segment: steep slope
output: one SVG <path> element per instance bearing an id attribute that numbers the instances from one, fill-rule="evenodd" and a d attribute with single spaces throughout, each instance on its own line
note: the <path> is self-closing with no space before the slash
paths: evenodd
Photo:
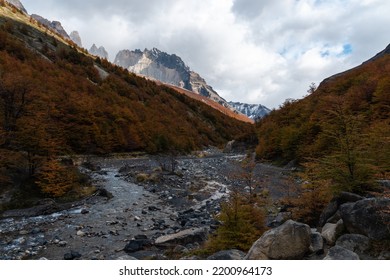
<path id="1" fill-rule="evenodd" d="M 230 140 L 252 131 L 252 126 L 229 117 L 203 103 L 190 98 L 169 88 L 137 76 L 104 60 L 95 59 L 80 52 L 73 46 L 33 27 L 28 17 L 24 20 L 11 18 L 12 11 L 5 7 L 0 7 L 0 155 L 0 180 L 3 184 L 14 182 L 19 178 L 36 178 L 43 165 L 52 164 L 49 168 L 56 168 L 53 158 L 69 153 L 102 154 L 118 152 L 145 151 L 151 153 L 174 151 L 186 152 L 210 145 L 221 146 Z"/>
<path id="2" fill-rule="evenodd" d="M 11 4 L 24 13 L 27 14 L 27 11 L 23 5 L 19 0 L 7 0 L 5 1 Z"/>
<path id="3" fill-rule="evenodd" d="M 31 17 L 39 22 L 46 27 L 56 32 L 62 36 L 67 39 L 70 39 L 70 37 L 62 26 L 62 24 L 58 21 L 51 21 L 39 15 L 33 14 L 32 13 Z"/>
<path id="4" fill-rule="evenodd" d="M 273 111 L 256 125 L 259 138 L 259 144 L 257 148 L 257 156 L 262 159 L 277 160 L 281 163 L 286 163 L 294 159 L 299 162 L 312 161 L 314 165 L 321 164 L 323 171 L 328 170 L 333 179 L 342 174 L 345 185 L 354 186 L 361 186 L 366 179 L 375 175 L 383 178 L 389 172 L 390 146 L 390 55 L 387 48 L 376 57 L 350 70 L 333 76 L 323 81 L 315 92 L 300 101 L 288 101 L 278 110 Z"/>

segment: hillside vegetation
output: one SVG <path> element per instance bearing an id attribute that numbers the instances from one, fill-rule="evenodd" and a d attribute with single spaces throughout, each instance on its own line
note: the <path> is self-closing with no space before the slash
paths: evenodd
<path id="1" fill-rule="evenodd" d="M 385 53 L 355 68 L 327 79 L 321 83 L 317 90 L 312 86 L 307 97 L 298 101 L 293 100 L 287 101 L 277 110 L 272 111 L 270 115 L 259 122 L 256 129 L 259 139 L 259 144 L 257 148 L 257 158 L 285 164 L 291 161 L 307 166 L 311 173 L 311 180 L 327 180 L 336 192 L 342 190 L 364 192 L 372 188 L 376 179 L 386 179 L 390 170 L 390 121 L 389 117 L 390 107 L 390 55 Z"/>
<path id="2" fill-rule="evenodd" d="M 198 101 L 194 100 L 167 87 L 159 85 L 133 74 L 104 60 L 96 59 L 83 53 L 83 51 L 56 39 L 49 31 L 45 33 L 33 27 L 31 22 L 27 23 L 9 18 L 10 10 L 6 7 L 0 7 L 0 187 L 23 185 L 33 186 L 51 196 L 61 196 L 70 190 L 80 179 L 58 160 L 59 156 L 75 154 L 106 154 L 110 153 L 139 151 L 151 153 L 178 152 L 187 152 L 210 145 L 221 146 L 227 142 L 253 130 L 251 125 L 231 118 Z M 15 15 L 22 17 L 16 9 Z"/>

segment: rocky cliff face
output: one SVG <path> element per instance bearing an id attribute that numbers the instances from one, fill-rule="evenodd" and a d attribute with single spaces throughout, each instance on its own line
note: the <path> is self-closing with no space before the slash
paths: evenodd
<path id="1" fill-rule="evenodd" d="M 248 104 L 237 102 L 229 102 L 229 105 L 239 112 L 245 115 L 254 120 L 260 119 L 269 114 L 271 110 L 264 106 L 259 104 Z"/>
<path id="2" fill-rule="evenodd" d="M 33 14 L 30 16 L 39 22 L 46 27 L 51 29 L 60 35 L 65 38 L 70 39 L 69 35 L 67 33 L 60 22 L 58 21 L 51 21 L 38 15 L 34 14 Z"/>
<path id="3" fill-rule="evenodd" d="M 7 0 L 5 1 L 11 4 L 17 8 L 21 11 L 25 13 L 26 15 L 27 13 L 27 11 L 23 5 L 19 0 Z"/>
<path id="4" fill-rule="evenodd" d="M 105 48 L 101 46 L 98 49 L 97 46 L 94 44 L 93 44 L 89 51 L 90 54 L 97 56 L 101 58 L 108 59 L 108 53 L 105 49 Z"/>
<path id="5" fill-rule="evenodd" d="M 70 34 L 70 39 L 80 47 L 82 47 L 82 41 L 80 36 L 78 32 L 79 31 L 72 31 Z"/>
<path id="6" fill-rule="evenodd" d="M 180 57 L 174 54 L 170 55 L 155 48 L 151 50 L 145 49 L 144 51 L 138 50 L 133 51 L 125 50 L 120 51 L 115 58 L 114 63 L 129 70 L 129 71 L 155 79 L 165 83 L 170 84 L 192 91 L 215 101 L 228 108 L 230 108 L 229 104 L 213 90 L 199 74 L 191 70 L 183 61 Z"/>

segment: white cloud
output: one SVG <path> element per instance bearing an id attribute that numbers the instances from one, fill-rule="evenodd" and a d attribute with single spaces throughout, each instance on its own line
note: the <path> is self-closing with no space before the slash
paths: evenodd
<path id="1" fill-rule="evenodd" d="M 122 49 L 148 48 L 157 47 L 164 51 L 179 55 L 193 70 L 197 72 L 226 99 L 254 103 L 262 103 L 270 107 L 276 107 L 287 98 L 300 98 L 305 94 L 311 81 L 317 83 L 329 76 L 357 65 L 385 48 L 389 42 L 386 36 L 390 20 L 388 13 L 390 9 L 390 1 L 376 0 L 285 0 L 281 1 L 269 0 L 212 0 L 208 1 L 188 0 L 114 0 L 110 1 L 96 0 L 85 1 L 73 0 L 62 1 L 48 0 L 22 0 L 30 13 L 37 13 L 52 20 L 60 20 L 68 31 L 79 30 L 84 44 L 88 48 L 94 43 L 105 46 L 113 59 L 116 53 Z"/>

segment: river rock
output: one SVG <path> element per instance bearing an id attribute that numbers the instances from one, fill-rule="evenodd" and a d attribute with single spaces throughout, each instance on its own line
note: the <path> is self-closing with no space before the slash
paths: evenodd
<path id="1" fill-rule="evenodd" d="M 265 232 L 262 237 L 255 242 L 244 259 L 252 260 L 263 259 L 298 259 L 303 257 L 309 250 L 311 242 L 311 230 L 308 225 L 289 220 L 282 225 L 266 232 Z"/>
<path id="2" fill-rule="evenodd" d="M 152 242 L 148 239 L 135 239 L 137 240 L 132 240 L 125 246 L 124 251 L 127 253 L 133 253 L 144 249 L 152 244 Z"/>
<path id="3" fill-rule="evenodd" d="M 358 201 L 354 203 L 347 203 L 340 206 L 340 214 L 344 222 L 345 227 L 349 233 L 361 234 L 375 240 L 381 240 L 390 239 L 390 232 L 389 228 L 390 220 L 390 198 L 370 198 Z"/>
<path id="4" fill-rule="evenodd" d="M 177 245 L 185 245 L 191 243 L 200 242 L 204 242 L 207 238 L 208 231 L 207 228 L 190 228 L 192 229 L 188 229 L 172 234 L 158 237 L 155 242 L 156 247 L 157 246 L 166 247 L 174 247 Z"/>
<path id="5" fill-rule="evenodd" d="M 336 241 L 336 240 L 344 230 L 343 220 L 340 219 L 336 224 L 328 223 L 322 228 L 321 235 L 326 241 L 328 245 L 334 245 Z"/>
<path id="6" fill-rule="evenodd" d="M 349 250 L 343 247 L 337 245 L 329 249 L 328 253 L 324 259 L 325 260 L 358 260 L 360 259 L 358 255 L 352 251 Z"/>
<path id="7" fill-rule="evenodd" d="M 76 251 L 72 251 L 69 253 L 64 254 L 64 260 L 72 260 L 76 259 L 81 258 L 82 255 L 78 252 Z"/>
<path id="8" fill-rule="evenodd" d="M 233 249 L 231 250 L 226 250 L 218 252 L 208 257 L 207 260 L 243 260 L 245 256 L 245 253 L 239 250 Z"/>

